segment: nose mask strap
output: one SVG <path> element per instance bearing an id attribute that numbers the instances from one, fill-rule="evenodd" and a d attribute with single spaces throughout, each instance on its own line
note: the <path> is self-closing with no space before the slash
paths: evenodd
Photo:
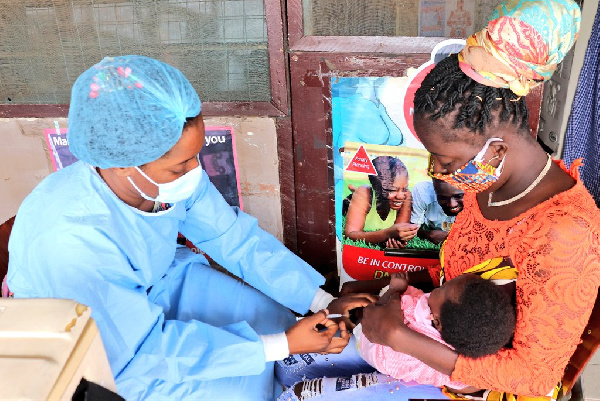
<path id="1" fill-rule="evenodd" d="M 487 151 L 490 145 L 494 141 L 498 141 L 503 142 L 503 139 L 495 137 L 492 137 L 487 140 L 485 144 L 481 150 L 476 156 L 474 160 L 478 162 L 483 162 L 483 157 Z M 499 177 L 502 172 L 503 165 L 505 160 L 505 156 L 495 170 L 493 176 Z M 496 155 L 490 159 L 485 163 L 490 167 L 489 163 L 493 160 L 497 159 L 499 156 Z"/>
<path id="2" fill-rule="evenodd" d="M 145 194 L 133 181 L 130 176 L 127 176 L 127 179 L 143 198 L 147 200 L 156 202 L 156 198 L 153 198 Z M 136 166 L 133 167 L 145 178 L 150 182 L 156 186 L 159 187 L 159 185 L 154 181 L 139 168 Z"/>
<path id="3" fill-rule="evenodd" d="M 494 137 L 488 139 L 483 147 L 480 151 L 475 157 L 476 162 L 477 161 L 482 161 L 484 155 L 487 151 L 490 145 L 493 141 L 498 141 L 502 142 L 504 141 L 500 138 Z M 489 161 L 493 160 L 493 158 L 489 160 Z"/>
<path id="4" fill-rule="evenodd" d="M 150 182 L 156 186 L 159 187 L 159 184 L 157 183 L 153 180 L 138 167 L 136 166 L 133 167 L 145 178 Z"/>

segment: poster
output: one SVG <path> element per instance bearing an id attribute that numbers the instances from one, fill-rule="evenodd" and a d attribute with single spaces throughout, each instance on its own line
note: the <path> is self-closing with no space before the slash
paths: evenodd
<path id="1" fill-rule="evenodd" d="M 475 1 L 453 0 L 446 1 L 446 9 L 447 19 L 445 29 L 445 36 L 453 38 L 466 38 L 474 33 L 476 29 L 480 29 L 484 27 L 474 27 Z"/>
<path id="2" fill-rule="evenodd" d="M 235 139 L 232 127 L 206 126 L 205 144 L 199 154 L 200 163 L 211 181 L 231 206 L 243 207 L 240 188 L 237 155 L 235 144 Z M 78 160 L 69 150 L 67 136 L 67 128 L 54 127 L 43 130 L 48 147 L 54 171 L 67 167 Z"/>
<path id="3" fill-rule="evenodd" d="M 418 36 L 437 37 L 445 37 L 446 14 L 445 12 L 446 4 L 446 0 L 422 0 L 420 4 L 419 32 Z"/>
<path id="4" fill-rule="evenodd" d="M 231 206 L 237 206 L 242 209 L 242 202 L 239 177 L 238 172 L 238 165 L 236 147 L 232 127 L 222 127 L 206 126 L 205 143 L 199 154 L 201 165 L 208 175 L 211 181 Z"/>
<path id="5" fill-rule="evenodd" d="M 69 150 L 67 138 L 67 128 L 61 128 L 57 127 L 53 129 L 45 129 L 44 133 L 50 154 L 54 171 L 64 168 L 78 160 Z"/>
<path id="6" fill-rule="evenodd" d="M 466 38 L 475 32 L 475 28 L 481 29 L 483 25 L 475 27 L 475 2 L 471 1 L 457 0 L 421 0 L 419 12 L 419 36 L 459 38 Z"/>
<path id="7" fill-rule="evenodd" d="M 439 263 L 439 243 L 434 243 L 418 236 L 405 243 L 390 243 L 388 236 L 398 224 L 404 223 L 421 226 L 425 221 L 412 215 L 413 210 L 411 198 L 416 188 L 434 188 L 427 173 L 429 155 L 414 132 L 412 119 L 414 94 L 425 76 L 433 67 L 435 61 L 459 50 L 465 45 L 463 40 L 448 40 L 435 47 L 429 62 L 411 71 L 409 77 L 332 77 L 332 111 L 336 223 L 336 232 L 339 248 L 340 281 L 381 278 L 395 272 L 422 270 L 427 266 Z M 443 221 L 444 227 L 451 227 L 451 222 Z"/>

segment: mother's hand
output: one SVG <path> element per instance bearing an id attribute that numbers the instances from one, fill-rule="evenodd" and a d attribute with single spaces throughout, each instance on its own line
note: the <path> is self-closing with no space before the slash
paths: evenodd
<path id="1" fill-rule="evenodd" d="M 356 294 L 348 294 L 335 299 L 329 304 L 328 309 L 330 313 L 338 313 L 342 315 L 341 319 L 349 329 L 353 329 L 355 325 L 349 318 L 351 309 L 361 308 L 371 304 L 371 303 L 376 302 L 379 297 L 375 295 L 366 293 L 358 293 Z"/>
<path id="2" fill-rule="evenodd" d="M 401 338 L 402 330 L 411 330 L 404 324 L 404 315 L 401 306 L 400 295 L 397 296 L 391 297 L 387 303 L 381 305 L 373 304 L 364 308 L 362 319 L 362 328 L 363 332 L 369 341 L 388 346 L 398 351 L 398 343 Z"/>
<path id="3" fill-rule="evenodd" d="M 415 357 L 434 369 L 446 375 L 452 375 L 458 355 L 449 347 L 433 339 L 412 330 L 404 322 L 404 315 L 401 308 L 401 302 L 399 297 L 394 297 L 385 304 L 381 305 L 371 305 L 363 309 L 363 332 L 369 341 L 388 346 L 395 351 L 404 353 Z"/>
<path id="4" fill-rule="evenodd" d="M 328 309 L 330 313 L 339 313 L 345 315 L 352 309 L 359 307 L 364 307 L 372 303 L 376 302 L 379 297 L 373 294 L 367 293 L 352 293 L 340 297 L 335 299 L 329 304 Z"/>

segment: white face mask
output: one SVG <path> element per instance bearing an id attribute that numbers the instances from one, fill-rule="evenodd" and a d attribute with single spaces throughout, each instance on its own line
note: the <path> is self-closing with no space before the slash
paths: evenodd
<path id="1" fill-rule="evenodd" d="M 154 181 L 140 169 L 136 165 L 135 169 L 144 177 L 160 189 L 156 198 L 152 198 L 142 192 L 128 175 L 127 179 L 145 200 L 156 201 L 164 203 L 176 203 L 188 199 L 194 192 L 201 181 L 202 175 L 202 168 L 200 164 L 196 168 L 192 169 L 182 176 L 171 182 L 160 184 Z"/>

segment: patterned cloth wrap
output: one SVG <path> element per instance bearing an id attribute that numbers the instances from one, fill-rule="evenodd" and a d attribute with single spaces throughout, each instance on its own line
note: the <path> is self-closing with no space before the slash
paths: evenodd
<path id="1" fill-rule="evenodd" d="M 577 39 L 581 20 L 581 12 L 579 6 L 572 0 L 509 0 L 500 4 L 490 18 L 487 26 L 467 39 L 467 44 L 459 55 L 460 67 L 465 74 L 483 85 L 502 88 L 510 88 L 517 96 L 526 96 L 532 88 L 549 79 Z"/>

